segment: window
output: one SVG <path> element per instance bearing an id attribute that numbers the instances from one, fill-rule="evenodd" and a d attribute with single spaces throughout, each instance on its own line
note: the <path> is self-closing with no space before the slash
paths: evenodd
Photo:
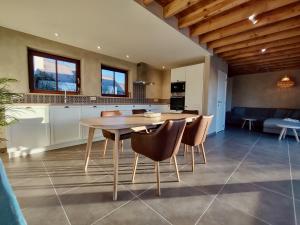
<path id="1" fill-rule="evenodd" d="M 115 96 L 124 97 L 128 96 L 128 71 L 110 67 L 102 65 L 101 68 L 101 92 L 102 96 Z"/>
<path id="2" fill-rule="evenodd" d="M 28 52 L 29 74 L 29 80 L 30 92 L 39 93 L 62 93 L 66 91 L 70 93 L 78 94 L 80 89 L 79 87 L 80 83 L 80 61 L 78 60 L 68 58 L 49 54 L 29 49 Z"/>

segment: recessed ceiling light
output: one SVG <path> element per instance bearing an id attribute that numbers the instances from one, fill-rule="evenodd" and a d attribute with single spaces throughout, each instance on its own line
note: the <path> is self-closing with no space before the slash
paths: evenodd
<path id="1" fill-rule="evenodd" d="M 165 68 L 165 66 L 162 66 L 163 71 Z"/>
<path id="2" fill-rule="evenodd" d="M 54 33 L 54 36 L 58 37 L 60 35 L 58 33 Z"/>
<path id="3" fill-rule="evenodd" d="M 264 49 L 261 49 L 261 51 L 263 54 L 266 50 L 266 48 L 262 48 Z"/>
<path id="4" fill-rule="evenodd" d="M 126 58 L 130 58 L 130 57 L 127 53 Z"/>
<path id="5" fill-rule="evenodd" d="M 255 24 L 259 21 L 255 19 L 255 14 L 253 14 L 247 18 L 254 24 Z"/>
<path id="6" fill-rule="evenodd" d="M 100 51 L 101 47 L 102 46 L 97 46 L 97 50 L 98 48 Z"/>
<path id="7" fill-rule="evenodd" d="M 250 20 L 251 20 L 251 21 L 255 19 L 255 15 L 253 14 L 247 18 Z"/>

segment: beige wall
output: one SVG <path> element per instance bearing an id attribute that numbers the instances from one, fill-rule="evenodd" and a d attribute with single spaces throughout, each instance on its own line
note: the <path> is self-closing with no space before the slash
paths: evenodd
<path id="1" fill-rule="evenodd" d="M 232 92 L 232 107 L 236 106 L 255 107 L 280 108 L 300 108 L 300 70 L 294 70 L 290 71 L 281 71 L 264 73 L 247 75 L 242 75 L 231 78 L 233 83 Z M 277 87 L 276 84 L 279 79 L 285 74 L 289 74 L 296 82 L 296 86 L 291 88 L 283 89 Z"/>
<path id="2" fill-rule="evenodd" d="M 81 60 L 81 95 L 88 95 L 101 96 L 101 91 L 100 77 L 99 73 L 101 64 L 113 66 L 129 70 L 129 88 L 130 96 L 132 96 L 132 85 L 137 76 L 137 65 L 134 63 L 85 50 L 31 35 L 0 27 L 0 77 L 8 77 L 17 79 L 19 83 L 12 87 L 14 91 L 21 93 L 29 93 L 28 76 L 27 53 L 28 47 L 42 51 Z M 151 77 L 149 80 L 154 81 L 155 85 L 150 87 L 146 86 L 146 98 L 161 98 L 163 78 L 162 79 L 163 74 L 161 70 L 153 69 L 151 67 L 150 72 Z"/>
<path id="3" fill-rule="evenodd" d="M 163 71 L 162 80 L 162 86 L 161 93 L 162 99 L 170 99 L 171 95 L 171 71 L 170 69 L 168 70 Z"/>
<path id="4" fill-rule="evenodd" d="M 205 57 L 204 76 L 204 96 L 203 103 L 204 101 L 203 110 L 204 114 L 210 115 L 214 115 L 214 118 L 210 127 L 209 132 L 210 133 L 216 132 L 216 122 L 217 104 L 217 100 L 218 78 L 218 71 L 220 70 L 226 73 L 227 75 L 228 71 L 228 65 L 225 61 L 220 58 L 216 56 L 207 56 L 209 57 Z"/>

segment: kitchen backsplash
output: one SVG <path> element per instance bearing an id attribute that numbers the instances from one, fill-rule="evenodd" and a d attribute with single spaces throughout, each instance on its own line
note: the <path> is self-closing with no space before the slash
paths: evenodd
<path id="1" fill-rule="evenodd" d="M 164 103 L 168 104 L 170 99 L 149 99 L 145 98 L 145 86 L 141 85 L 133 85 L 133 98 L 121 97 L 108 97 L 94 96 L 71 95 L 67 95 L 67 103 L 70 104 L 151 104 L 160 104 Z M 59 104 L 64 103 L 64 95 L 52 94 L 54 95 L 48 94 L 35 94 L 29 93 L 31 94 L 23 94 L 21 99 L 15 99 L 15 103 L 46 103 Z M 93 96 L 97 100 L 91 100 Z"/>

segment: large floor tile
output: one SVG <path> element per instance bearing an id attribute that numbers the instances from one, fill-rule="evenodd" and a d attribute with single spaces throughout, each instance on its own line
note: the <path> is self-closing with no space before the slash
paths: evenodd
<path id="1" fill-rule="evenodd" d="M 293 201 L 291 198 L 285 197 L 276 193 L 268 191 L 264 189 L 254 185 L 250 183 L 241 183 L 237 180 L 232 178 L 224 188 L 218 197 L 220 201 L 230 205 L 237 209 L 261 219 L 273 225 L 293 225 L 294 221 L 293 205 Z"/>
<path id="2" fill-rule="evenodd" d="M 137 199 L 136 199 L 121 207 L 117 210 L 113 212 L 113 213 L 102 219 L 92 224 L 97 225 L 112 225 L 110 224 L 119 225 L 129 225 L 133 224 L 138 225 L 152 225 L 154 224 L 159 225 L 163 225 L 170 224 L 169 222 L 156 212 L 152 210 L 139 200 Z"/>
<path id="3" fill-rule="evenodd" d="M 215 195 L 208 195 L 195 188 L 191 187 L 187 185 L 183 182 L 171 182 L 169 183 L 163 183 L 161 186 L 161 196 L 157 197 L 155 194 L 155 189 L 148 190 L 147 192 L 143 193 L 140 197 L 145 203 L 158 212 L 169 221 L 173 224 L 179 224 L 177 225 L 186 224 L 195 224 L 200 214 L 204 212 Z"/>
<path id="4" fill-rule="evenodd" d="M 200 219 L 197 225 L 251 225 L 266 225 L 268 224 L 264 222 L 241 211 L 234 208 L 227 204 L 218 201 L 214 201 L 210 208 L 207 211 Z"/>
<path id="5" fill-rule="evenodd" d="M 112 201 L 112 177 L 107 176 L 102 179 L 96 182 L 92 182 L 87 185 L 71 190 L 66 193 L 60 195 L 60 198 L 63 205 L 70 220 L 72 225 L 81 224 L 90 224 L 97 219 L 102 217 L 134 198 L 134 195 L 132 194 L 121 185 L 118 186 L 118 201 Z"/>

